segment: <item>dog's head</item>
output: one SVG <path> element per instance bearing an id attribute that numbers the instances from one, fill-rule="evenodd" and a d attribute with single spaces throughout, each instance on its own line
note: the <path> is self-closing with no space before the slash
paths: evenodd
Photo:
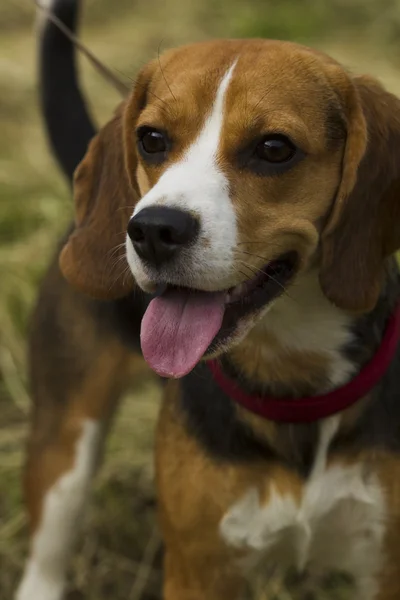
<path id="1" fill-rule="evenodd" d="M 291 43 L 264 41 L 221 41 L 193 45 L 166 53 L 141 71 L 131 96 L 92 142 L 75 176 L 76 227 L 61 255 L 61 267 L 68 280 L 81 290 L 98 297 L 116 297 L 129 293 L 134 281 L 147 293 L 163 288 L 161 295 L 153 301 L 144 319 L 142 342 L 145 353 L 158 356 L 155 367 L 161 374 L 182 375 L 208 350 L 225 348 L 242 337 L 267 310 L 271 302 L 305 270 L 317 266 L 322 290 L 333 303 L 345 310 L 367 312 L 375 306 L 380 291 L 385 259 L 400 246 L 400 115 L 400 101 L 368 77 L 352 78 L 339 64 L 324 55 Z"/>

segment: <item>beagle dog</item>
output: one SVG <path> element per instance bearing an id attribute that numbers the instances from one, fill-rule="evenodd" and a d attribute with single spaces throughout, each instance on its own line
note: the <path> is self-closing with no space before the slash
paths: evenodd
<path id="1" fill-rule="evenodd" d="M 400 101 L 369 76 L 353 76 L 327 55 L 294 43 L 266 40 L 217 40 L 170 50 L 146 65 L 112 119 L 96 134 L 77 83 L 73 47 L 48 21 L 42 30 L 41 57 L 42 106 L 54 153 L 73 184 L 75 217 L 44 280 L 34 318 L 30 346 L 31 379 L 34 408 L 24 487 L 32 531 L 30 554 L 16 598 L 20 600 L 61 600 L 67 567 L 107 424 L 140 356 L 166 383 L 156 439 L 156 475 L 160 522 L 165 548 L 164 600 L 240 600 L 257 579 L 261 588 L 278 573 L 295 581 L 296 597 L 307 599 L 330 572 L 345 578 L 351 600 L 399 600 L 400 594 L 400 422 L 399 380 L 400 284 L 394 253 L 400 246 Z M 53 0 L 52 11 L 71 28 L 76 29 L 77 0 Z"/>

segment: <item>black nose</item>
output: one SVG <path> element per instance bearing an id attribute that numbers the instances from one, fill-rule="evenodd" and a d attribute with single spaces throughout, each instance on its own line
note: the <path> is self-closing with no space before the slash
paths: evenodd
<path id="1" fill-rule="evenodd" d="M 197 219 L 187 212 L 178 209 L 156 206 L 143 209 L 129 221 L 127 231 L 137 253 L 144 261 L 158 267 L 176 256 L 181 249 L 188 246 L 194 242 L 198 234 L 199 226 Z"/>

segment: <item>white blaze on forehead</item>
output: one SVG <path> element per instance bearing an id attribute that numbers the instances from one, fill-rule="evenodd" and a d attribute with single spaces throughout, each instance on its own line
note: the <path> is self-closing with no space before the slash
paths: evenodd
<path id="1" fill-rule="evenodd" d="M 184 159 L 186 166 L 189 164 L 194 167 L 196 165 L 215 170 L 215 173 L 221 174 L 216 163 L 217 153 L 220 141 L 224 117 L 224 109 L 226 93 L 236 64 L 236 61 L 227 72 L 223 78 L 217 91 L 215 102 L 213 106 L 211 114 L 207 120 L 203 129 L 200 135 L 194 144 L 190 147 L 188 152 Z M 222 185 L 226 185 L 225 179 Z"/>
<path id="2" fill-rule="evenodd" d="M 196 270 L 199 287 L 204 283 L 219 283 L 232 272 L 233 260 L 233 251 L 237 239 L 236 216 L 229 194 L 228 180 L 217 164 L 217 158 L 223 124 L 226 93 L 236 65 L 236 60 L 223 77 L 218 87 L 212 108 L 198 137 L 188 149 L 182 159 L 167 169 L 153 188 L 136 205 L 133 216 L 146 207 L 159 205 L 168 206 L 196 213 L 200 221 L 200 235 L 198 243 L 191 249 L 190 266 Z M 127 244 L 127 256 L 131 269 L 140 282 L 140 275 L 144 270 L 128 239 Z M 208 244 L 201 244 L 205 239 Z"/>

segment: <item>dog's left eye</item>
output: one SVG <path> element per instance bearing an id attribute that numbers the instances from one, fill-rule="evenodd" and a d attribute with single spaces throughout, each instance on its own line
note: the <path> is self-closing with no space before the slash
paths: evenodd
<path id="1" fill-rule="evenodd" d="M 296 152 L 296 148 L 288 138 L 282 135 L 275 135 L 273 136 L 269 136 L 265 138 L 256 146 L 255 153 L 258 158 L 264 161 L 275 164 L 287 162 L 292 158 L 293 158 Z"/>
<path id="2" fill-rule="evenodd" d="M 149 154 L 161 153 L 166 151 L 166 143 L 165 136 L 161 132 L 154 130 L 148 130 L 143 132 L 139 140 L 144 151 Z"/>
<path id="3" fill-rule="evenodd" d="M 149 162 L 153 162 L 158 163 L 163 161 L 169 148 L 169 145 L 167 137 L 165 133 L 156 129 L 148 127 L 140 127 L 137 132 L 137 142 L 139 151 L 143 158 Z"/>

